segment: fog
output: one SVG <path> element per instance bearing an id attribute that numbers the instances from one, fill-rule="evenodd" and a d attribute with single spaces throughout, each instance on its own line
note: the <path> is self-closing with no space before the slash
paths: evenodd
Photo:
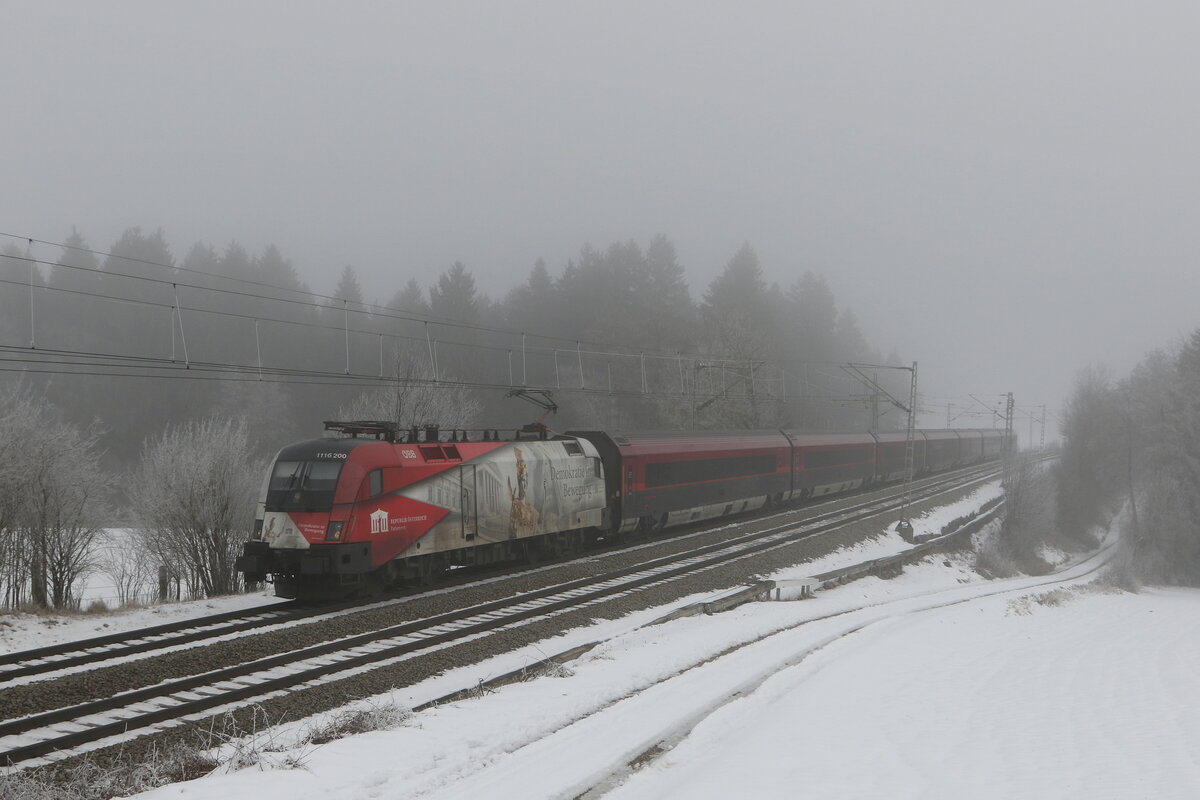
<path id="1" fill-rule="evenodd" d="M 556 276 L 584 245 L 669 237 L 696 299 L 746 241 L 757 251 L 766 279 L 786 288 L 808 269 L 824 275 L 840 306 L 852 308 L 871 347 L 919 363 L 926 426 L 945 423 L 945 406 L 1013 391 L 1019 407 L 1059 409 L 1077 369 L 1100 361 L 1124 373 L 1149 349 L 1171 345 L 1197 326 L 1200 158 L 1200 6 L 1190 2 L 846 3 L 644 3 L 470 2 L 435 4 L 21 2 L 7 3 L 0 60 L 0 92 L 5 104 L 0 232 L 61 243 L 75 226 L 93 248 L 104 250 L 130 226 L 163 230 L 178 260 L 198 240 L 221 248 L 235 239 L 253 252 L 276 243 L 312 289 L 330 294 L 346 264 L 356 268 L 367 300 L 384 303 L 413 276 L 425 287 L 457 260 L 495 300 L 524 279 L 539 257 Z M 60 251 L 38 244 L 37 257 L 54 262 Z"/>

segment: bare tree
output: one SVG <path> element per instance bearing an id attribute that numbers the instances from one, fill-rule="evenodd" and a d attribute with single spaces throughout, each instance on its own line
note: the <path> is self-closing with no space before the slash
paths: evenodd
<path id="1" fill-rule="evenodd" d="M 1122 535 L 1122 558 L 1131 579 L 1153 583 L 1200 585 L 1200 459 L 1200 341 L 1198 330 L 1175 353 L 1152 353 L 1121 384 L 1110 386 L 1106 376 L 1093 370 L 1083 374 L 1068 406 L 1064 429 L 1067 441 L 1059 471 L 1060 519 L 1068 529 L 1094 521 L 1103 501 L 1119 498 L 1131 511 Z"/>
<path id="2" fill-rule="evenodd" d="M 1067 551 L 1074 551 L 1080 548 L 1082 542 L 1061 533 L 1056 523 L 1056 481 L 1049 479 L 1051 467 L 1040 463 L 1030 454 L 1014 455 L 1005 466 L 1003 481 L 1005 495 L 1002 534 L 995 542 L 1000 556 L 1009 560 L 1023 571 L 1033 574 L 1039 574 L 1049 570 L 1051 565 L 1044 561 L 1042 550 L 1046 547 Z"/>
<path id="3" fill-rule="evenodd" d="M 419 426 L 436 424 L 444 428 L 468 428 L 477 423 L 482 405 L 473 392 L 459 385 L 457 379 L 443 375 L 435 381 L 429 359 L 414 348 L 400 348 L 394 355 L 394 379 L 387 387 L 365 391 L 337 411 L 344 420 L 373 420 L 394 422 L 403 427 Z"/>
<path id="4" fill-rule="evenodd" d="M 1120 484 L 1120 440 L 1115 433 L 1124 429 L 1113 390 L 1111 377 L 1104 368 L 1092 366 L 1077 374 L 1072 393 L 1066 404 L 1062 429 L 1066 442 L 1063 449 L 1058 472 L 1058 521 L 1066 532 L 1086 540 L 1089 528 L 1102 518 L 1102 506 Z"/>
<path id="5" fill-rule="evenodd" d="M 97 523 L 107 515 L 102 501 L 110 485 L 100 465 L 99 428 L 83 431 L 56 418 L 55 409 L 22 382 L 4 391 L 0 404 L 0 486 L 0 577 L 5 605 L 16 606 L 28 601 L 40 606 L 71 606 L 78 581 L 93 567 L 95 544 L 100 531 Z"/>
<path id="6" fill-rule="evenodd" d="M 157 439 L 147 440 L 129 490 L 132 507 L 141 525 L 137 533 L 144 548 L 155 554 L 174 576 L 184 582 L 192 596 L 211 596 L 235 592 L 241 585 L 233 564 L 252 528 L 256 495 L 267 463 L 254 455 L 245 419 L 208 419 L 171 426 Z"/>
<path id="7" fill-rule="evenodd" d="M 0 393 L 0 587 L 4 606 L 15 607 L 28 600 L 29 554 L 28 541 L 20 524 L 27 498 L 29 467 L 23 443 L 27 442 L 38 428 L 39 411 L 27 387 L 19 382 Z"/>
<path id="8" fill-rule="evenodd" d="M 110 479 L 102 468 L 98 442 L 101 434 L 98 429 L 82 432 L 69 425 L 54 425 L 42 430 L 28 445 L 31 467 L 29 491 L 25 508 L 23 528 L 31 547 L 31 592 L 34 603 L 59 608 L 74 605 L 76 583 L 95 567 L 96 544 L 107 512 L 104 498 L 110 488 Z"/>
<path id="9" fill-rule="evenodd" d="M 154 556 L 146 550 L 138 536 L 123 531 L 116 534 L 105 551 L 98 559 L 98 569 L 108 576 L 112 582 L 120 605 L 125 606 L 138 602 L 149 594 L 153 568 L 151 562 Z"/>

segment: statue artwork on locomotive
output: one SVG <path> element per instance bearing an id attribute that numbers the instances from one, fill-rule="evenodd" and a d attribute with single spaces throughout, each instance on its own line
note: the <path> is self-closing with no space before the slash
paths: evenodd
<path id="1" fill-rule="evenodd" d="M 538 511 L 526 501 L 528 483 L 527 472 L 522 450 L 518 447 L 513 450 L 516 458 L 517 482 L 517 488 L 515 492 L 510 478 L 507 482 L 507 490 L 511 504 L 509 516 L 509 538 L 537 535 L 537 523 L 540 516 Z"/>
<path id="2" fill-rule="evenodd" d="M 559 531 L 599 526 L 605 502 L 604 480 L 598 457 L 589 443 L 570 440 L 512 442 L 400 491 L 398 495 L 445 509 L 450 512 L 428 530 L 421 539 L 420 553 L 461 547 L 464 541 L 481 544 L 528 537 Z"/>

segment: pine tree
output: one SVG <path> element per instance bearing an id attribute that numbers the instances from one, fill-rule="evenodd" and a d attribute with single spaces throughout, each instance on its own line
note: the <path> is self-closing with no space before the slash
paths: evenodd
<path id="1" fill-rule="evenodd" d="M 96 293 L 99 287 L 100 280 L 98 259 L 90 250 L 83 236 L 74 227 L 64 243 L 63 251 L 55 266 L 51 270 L 47 283 L 52 289 L 65 290 L 82 293 Z M 82 297 L 78 302 L 87 302 Z"/>
<path id="2" fill-rule="evenodd" d="M 474 278 L 462 262 L 456 262 L 440 275 L 436 284 L 430 288 L 430 305 L 432 316 L 445 320 L 467 324 L 478 323 L 480 311 L 480 299 L 477 295 Z"/>
<path id="3" fill-rule="evenodd" d="M 334 294 L 336 300 L 345 301 L 352 308 L 363 306 L 363 295 L 356 272 L 352 266 L 347 265 L 343 270 Z"/>
<path id="4" fill-rule="evenodd" d="M 410 278 L 402 289 L 394 295 L 388 305 L 389 309 L 409 314 L 426 315 L 430 314 L 430 306 L 420 285 L 415 278 Z"/>
<path id="5" fill-rule="evenodd" d="M 35 305 L 42 305 L 41 314 L 46 312 L 46 305 L 50 299 L 46 297 L 41 271 L 32 260 L 32 254 L 11 241 L 0 252 L 0 344 L 26 347 L 31 345 L 36 336 L 31 324 L 31 313 L 35 319 L 39 312 Z"/>

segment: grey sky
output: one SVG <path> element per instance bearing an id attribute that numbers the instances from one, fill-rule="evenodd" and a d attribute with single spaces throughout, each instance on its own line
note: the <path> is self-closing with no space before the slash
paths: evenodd
<path id="1" fill-rule="evenodd" d="M 0 91 L 5 109 L 0 231 L 60 241 L 75 224 L 93 247 L 107 248 L 126 226 L 163 227 L 179 257 L 198 239 L 221 247 L 234 238 L 253 250 L 276 242 L 314 289 L 331 292 L 341 266 L 354 264 L 370 300 L 386 301 L 411 275 L 427 284 L 456 259 L 465 262 L 493 297 L 522 279 L 540 255 L 555 273 L 583 246 L 665 233 L 676 245 L 697 297 L 744 240 L 756 247 L 768 278 L 786 287 L 807 268 L 825 273 L 841 305 L 852 306 L 872 344 L 921 362 L 923 388 L 935 404 L 949 396 L 1015 391 L 1018 403 L 1059 405 L 1077 368 L 1102 361 L 1123 373 L 1149 348 L 1170 344 L 1200 324 L 1200 202 L 1200 4 L 1185 2 L 560 3 L 556 2 L 382 3 L 7 3 L 0 33 Z"/>

